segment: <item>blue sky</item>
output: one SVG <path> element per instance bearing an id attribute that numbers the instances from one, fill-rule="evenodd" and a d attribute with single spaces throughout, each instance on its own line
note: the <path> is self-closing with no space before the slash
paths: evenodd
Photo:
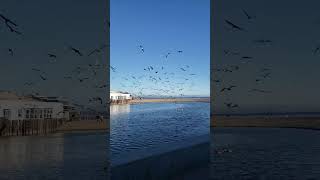
<path id="1" fill-rule="evenodd" d="M 110 21 L 111 21 L 110 38 L 110 62 L 112 67 L 115 67 L 115 72 L 111 71 L 111 90 L 118 90 L 127 91 L 141 95 L 148 95 L 152 94 L 156 95 L 192 95 L 209 96 L 210 92 L 210 31 L 210 0 L 204 0 L 200 1 L 192 0 L 160 0 L 156 1 L 140 0 L 136 1 L 126 0 L 111 0 Z M 154 70 L 148 71 L 143 70 L 149 66 L 153 66 Z M 169 92 L 159 91 L 159 89 L 167 90 L 171 89 Z M 165 56 L 168 52 L 172 53 L 166 59 Z M 139 44 L 143 46 L 144 52 L 139 48 Z M 158 80 L 151 81 L 151 76 Z M 181 49 L 183 53 L 178 53 Z M 136 79 L 140 76 L 140 80 Z"/>

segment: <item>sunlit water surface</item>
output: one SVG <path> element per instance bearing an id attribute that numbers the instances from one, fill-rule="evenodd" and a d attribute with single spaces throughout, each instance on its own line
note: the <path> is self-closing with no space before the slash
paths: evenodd
<path id="1" fill-rule="evenodd" d="M 193 102 L 191 103 L 150 103 L 127 105 L 113 105 L 110 110 L 111 114 L 111 132 L 110 136 L 111 158 L 111 162 L 115 163 L 122 159 L 138 156 L 143 157 L 153 153 L 156 154 L 166 150 L 169 147 L 182 145 L 193 142 L 196 137 L 200 137 L 205 135 L 209 135 L 209 118 L 210 112 L 209 107 L 209 103 L 203 103 Z"/>

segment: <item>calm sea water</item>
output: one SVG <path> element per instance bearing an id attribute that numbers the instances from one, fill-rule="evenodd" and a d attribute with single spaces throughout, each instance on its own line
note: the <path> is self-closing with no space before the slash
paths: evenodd
<path id="1" fill-rule="evenodd" d="M 301 180 L 308 179 L 320 179 L 320 131 L 300 129 L 278 128 L 213 128 L 211 131 L 211 175 L 212 179 L 279 179 L 297 179 Z"/>
<path id="2" fill-rule="evenodd" d="M 192 103 L 150 103 L 127 105 L 113 105 L 110 110 L 111 118 L 111 132 L 110 136 L 111 158 L 111 163 L 115 164 L 119 161 L 137 156 L 141 157 L 155 153 L 159 153 L 166 150 L 167 147 L 176 146 L 187 144 L 193 141 L 198 137 L 209 134 L 209 120 L 210 112 L 209 103 L 202 103 L 194 102 Z"/>
<path id="3" fill-rule="evenodd" d="M 23 180 L 28 179 L 101 179 L 105 180 L 107 177 L 108 156 L 107 149 L 107 143 L 106 139 L 108 140 L 106 133 L 89 132 L 89 133 L 54 134 L 47 136 L 12 137 L 0 137 L 0 179 L 19 179 Z"/>

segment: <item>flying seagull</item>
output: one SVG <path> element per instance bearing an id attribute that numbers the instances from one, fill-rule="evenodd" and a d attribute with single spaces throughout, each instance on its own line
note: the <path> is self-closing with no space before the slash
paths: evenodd
<path id="1" fill-rule="evenodd" d="M 14 55 L 13 50 L 14 49 L 9 48 L 8 50 L 11 56 L 13 56 Z"/>
<path id="2" fill-rule="evenodd" d="M 18 25 L 8 18 L 6 17 L 2 14 L 0 14 L 0 18 L 2 18 L 8 26 L 8 24 L 10 24 L 14 26 L 18 26 Z"/>
<path id="3" fill-rule="evenodd" d="M 233 88 L 237 86 L 232 85 L 231 86 L 222 88 L 220 91 L 221 92 L 225 91 L 226 90 L 231 91 L 232 89 Z"/>
<path id="4" fill-rule="evenodd" d="M 79 78 L 79 80 L 78 78 L 79 82 L 84 82 L 82 81 L 86 80 L 90 78 Z"/>
<path id="5" fill-rule="evenodd" d="M 239 31 L 243 31 L 245 30 L 241 27 L 236 25 L 228 20 L 225 20 L 226 23 L 234 29 L 241 30 Z"/>
<path id="6" fill-rule="evenodd" d="M 235 108 L 239 107 L 239 105 L 231 103 L 223 103 L 229 108 Z"/>
<path id="7" fill-rule="evenodd" d="M 139 45 L 139 47 L 142 53 L 146 52 L 145 51 L 143 46 L 141 45 Z"/>
<path id="8" fill-rule="evenodd" d="M 241 59 L 253 59 L 253 57 L 249 56 L 242 56 Z"/>
<path id="9" fill-rule="evenodd" d="M 48 53 L 48 56 L 51 58 L 56 58 L 58 57 L 54 54 Z"/>
<path id="10" fill-rule="evenodd" d="M 91 56 L 93 54 L 101 52 L 101 50 L 99 49 L 95 49 L 91 51 L 87 56 Z"/>
<path id="11" fill-rule="evenodd" d="M 251 20 L 253 17 L 248 14 L 248 12 L 243 9 L 242 10 L 243 12 L 246 16 L 248 20 Z"/>
<path id="12" fill-rule="evenodd" d="M 71 46 L 69 46 L 69 49 L 72 50 L 72 51 L 80 56 L 82 56 L 84 55 L 80 52 L 81 51 Z"/>
<path id="13" fill-rule="evenodd" d="M 313 52 L 313 54 L 317 54 L 320 49 L 320 46 L 317 46 Z"/>
<path id="14" fill-rule="evenodd" d="M 116 68 L 112 66 L 110 66 L 111 70 L 114 72 L 116 72 Z"/>
<path id="15" fill-rule="evenodd" d="M 4 21 L 7 27 L 7 29 L 8 27 L 10 31 L 15 33 L 19 35 L 23 34 L 22 33 L 16 30 L 12 27 L 11 26 L 11 25 L 17 27 L 18 25 L 8 18 L 6 17 L 2 14 L 0 14 L 0 19 L 1 17 Z"/>
<path id="16" fill-rule="evenodd" d="M 47 81 L 47 78 L 41 75 L 39 75 L 41 79 L 45 81 L 46 79 Z"/>

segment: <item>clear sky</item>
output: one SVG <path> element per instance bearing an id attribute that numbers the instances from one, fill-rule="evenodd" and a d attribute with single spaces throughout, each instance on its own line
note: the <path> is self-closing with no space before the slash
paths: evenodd
<path id="1" fill-rule="evenodd" d="M 129 0 L 111 0 L 110 21 L 111 21 L 110 38 L 110 58 L 111 66 L 115 68 L 115 71 L 111 71 L 111 89 L 126 91 L 139 95 L 171 95 L 176 96 L 181 95 L 209 96 L 210 92 L 210 9 L 210 0 L 203 0 L 199 1 L 193 0 L 139 0 L 135 1 Z M 148 66 L 152 66 L 155 69 L 148 71 Z M 172 53 L 167 58 L 165 57 L 168 52 Z M 143 46 L 144 52 L 141 51 L 140 45 Z M 184 52 L 179 53 L 180 50 Z"/>

